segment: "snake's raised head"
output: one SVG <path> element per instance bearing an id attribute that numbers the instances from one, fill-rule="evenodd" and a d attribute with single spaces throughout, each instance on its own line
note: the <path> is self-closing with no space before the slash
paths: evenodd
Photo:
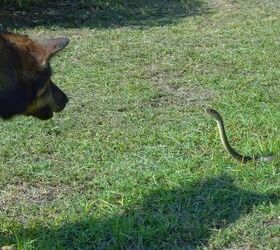
<path id="1" fill-rule="evenodd" d="M 217 120 L 222 120 L 222 118 L 220 114 L 218 113 L 219 112 L 211 108 L 206 108 L 205 110 L 207 114 L 211 116 Z"/>

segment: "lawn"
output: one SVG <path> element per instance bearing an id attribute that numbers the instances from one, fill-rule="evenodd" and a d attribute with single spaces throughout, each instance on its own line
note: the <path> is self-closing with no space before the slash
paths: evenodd
<path id="1" fill-rule="evenodd" d="M 1 122 L 0 165 L 0 246 L 14 245 L 19 249 L 261 249 L 278 249 L 280 244 L 280 178 L 279 159 L 271 163 L 237 163 L 226 154 L 220 143 L 215 122 L 205 114 L 204 107 L 214 107 L 223 114 L 230 139 L 234 147 L 247 154 L 276 154 L 280 149 L 280 85 L 280 2 L 276 0 L 187 0 L 99 1 L 90 0 L 70 5 L 69 1 L 35 5 L 31 9 L 23 5 L 18 11 L 14 6 L 0 10 L 0 23 L 11 31 L 27 34 L 32 37 L 53 36 L 66 36 L 70 38 L 70 45 L 52 61 L 54 75 L 53 80 L 69 95 L 70 101 L 66 109 L 51 120 L 44 122 L 28 117 L 19 117 L 7 122 Z"/>

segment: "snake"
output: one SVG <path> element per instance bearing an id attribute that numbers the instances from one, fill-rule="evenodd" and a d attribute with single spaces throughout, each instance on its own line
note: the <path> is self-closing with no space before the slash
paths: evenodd
<path id="1" fill-rule="evenodd" d="M 242 163 L 245 163 L 251 161 L 264 161 L 269 162 L 273 161 L 275 157 L 273 155 L 271 156 L 254 156 L 244 155 L 238 152 L 231 146 L 227 137 L 223 119 L 219 112 L 214 109 L 210 108 L 206 108 L 206 113 L 212 117 L 216 121 L 218 128 L 221 141 L 223 146 L 230 156 L 236 160 Z"/>

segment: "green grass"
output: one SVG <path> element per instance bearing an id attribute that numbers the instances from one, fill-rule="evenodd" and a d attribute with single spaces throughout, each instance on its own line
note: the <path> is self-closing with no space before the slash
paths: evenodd
<path id="1" fill-rule="evenodd" d="M 171 12 L 165 11 L 163 4 L 158 11 L 152 1 L 141 2 L 145 14 L 130 15 L 139 1 L 130 1 L 136 5 L 120 11 L 114 5 L 106 10 L 96 9 L 97 14 L 82 22 L 75 23 L 75 16 L 65 16 L 67 22 L 51 21 L 36 25 L 32 22 L 17 23 L 15 19 L 1 19 L 10 30 L 28 34 L 33 37 L 44 36 L 68 36 L 71 42 L 67 49 L 53 60 L 54 80 L 70 97 L 70 102 L 66 109 L 49 121 L 43 122 L 27 117 L 18 117 L 10 121 L 1 123 L 0 172 L 0 246 L 14 244 L 19 249 L 239 249 L 277 249 L 280 244 L 280 210 L 279 195 L 280 179 L 279 162 L 242 165 L 233 161 L 222 149 L 215 124 L 202 110 L 207 106 L 215 107 L 224 115 L 230 139 L 236 148 L 247 154 L 267 154 L 280 152 L 280 88 L 279 84 L 280 72 L 280 14 L 278 1 L 238 0 L 179 1 L 164 1 L 168 5 L 174 4 Z M 105 19 L 103 10 L 112 15 Z M 155 13 L 149 20 L 145 13 Z M 85 11 L 82 6 L 77 13 Z"/>

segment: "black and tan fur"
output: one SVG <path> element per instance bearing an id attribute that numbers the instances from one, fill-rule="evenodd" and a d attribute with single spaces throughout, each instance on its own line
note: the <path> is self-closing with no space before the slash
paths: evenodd
<path id="1" fill-rule="evenodd" d="M 53 112 L 59 112 L 63 110 L 68 101 L 68 97 L 51 80 L 51 68 L 49 62 L 52 56 L 67 46 L 69 40 L 66 38 L 62 38 L 38 40 L 31 40 L 28 36 L 15 34 L 8 32 L 0 32 L 0 117 L 4 119 L 8 119 L 16 115 L 30 115 L 45 120 L 49 119 L 53 116 Z"/>

